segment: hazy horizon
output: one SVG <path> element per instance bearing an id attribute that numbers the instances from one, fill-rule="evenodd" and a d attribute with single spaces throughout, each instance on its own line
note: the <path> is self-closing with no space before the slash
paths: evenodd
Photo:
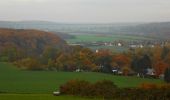
<path id="1" fill-rule="evenodd" d="M 170 21 L 170 1 L 164 0 L 1 0 L 0 3 L 0 21 L 45 21 L 67 23 L 126 23 L 145 22 L 165 22 Z"/>

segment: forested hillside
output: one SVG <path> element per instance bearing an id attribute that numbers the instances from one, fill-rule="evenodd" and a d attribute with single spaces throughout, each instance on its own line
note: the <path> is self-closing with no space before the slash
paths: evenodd
<path id="1" fill-rule="evenodd" d="M 0 52 L 6 51 L 7 49 L 16 48 L 18 50 L 20 50 L 28 54 L 38 54 L 42 53 L 45 48 L 49 47 L 53 47 L 62 49 L 66 49 L 67 47 L 67 46 L 64 40 L 63 40 L 56 35 L 52 33 L 42 31 L 34 30 L 15 29 L 7 29 L 1 28 L 0 31 Z"/>

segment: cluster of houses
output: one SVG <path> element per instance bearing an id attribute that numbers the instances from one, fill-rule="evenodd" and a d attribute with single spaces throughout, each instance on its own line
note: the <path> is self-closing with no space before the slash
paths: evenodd
<path id="1" fill-rule="evenodd" d="M 145 40 L 131 41 L 124 41 L 120 40 L 118 41 L 108 42 L 100 41 L 94 42 L 96 41 L 92 42 L 81 42 L 71 43 L 68 45 L 78 45 L 87 47 L 98 46 L 108 46 L 112 47 L 112 46 L 116 47 L 114 46 L 119 47 L 134 48 L 139 48 L 148 47 L 152 47 L 152 48 L 156 46 L 157 45 L 163 46 L 167 44 L 168 43 L 170 43 L 170 41 L 164 40 Z"/>
<path id="2" fill-rule="evenodd" d="M 155 70 L 152 68 L 147 68 L 147 70 L 146 68 L 144 72 L 141 72 L 137 73 L 139 72 L 129 71 L 127 75 L 128 76 L 135 76 L 143 78 L 158 78 L 163 79 L 164 78 L 164 74 L 159 75 L 159 77 L 157 77 L 156 73 L 155 75 Z M 124 73 L 121 68 L 117 67 L 113 67 L 115 68 L 112 68 L 112 74 L 116 75 L 120 75 L 120 76 L 124 75 Z M 76 69 L 75 72 L 85 72 L 85 70 L 80 69 Z"/>
<path id="3" fill-rule="evenodd" d="M 144 69 L 146 70 L 145 73 L 139 73 L 132 71 L 131 70 L 128 74 L 128 76 L 135 76 L 145 78 L 158 78 L 157 75 L 156 77 L 155 70 L 152 68 L 146 68 L 148 69 Z M 123 71 L 119 68 L 116 67 L 112 69 L 112 73 L 115 75 L 123 75 Z M 159 75 L 159 78 L 162 79 L 164 78 L 164 74 L 160 74 L 162 75 Z"/>

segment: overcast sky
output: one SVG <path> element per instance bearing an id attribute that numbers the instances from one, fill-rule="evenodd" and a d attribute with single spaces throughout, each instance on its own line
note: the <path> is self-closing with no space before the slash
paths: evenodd
<path id="1" fill-rule="evenodd" d="M 87 23 L 104 23 L 125 22 L 151 22 L 170 21 L 170 0 L 0 0 L 0 20 L 8 21 L 13 21 L 34 20 L 53 21 L 57 22 L 82 23 L 80 22 Z"/>

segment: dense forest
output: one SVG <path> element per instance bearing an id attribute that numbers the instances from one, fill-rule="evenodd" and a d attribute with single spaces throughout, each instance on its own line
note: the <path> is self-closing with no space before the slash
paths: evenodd
<path id="1" fill-rule="evenodd" d="M 16 29 L 2 29 L 1 27 L 0 32 L 0 52 L 6 51 L 5 49 L 15 48 L 16 49 L 26 53 L 29 55 L 36 54 L 40 54 L 42 53 L 44 48 L 51 47 L 63 49 L 67 49 L 68 45 L 67 46 L 66 42 L 56 35 L 52 33 L 47 32 L 49 33 L 43 31 L 33 30 Z"/>

